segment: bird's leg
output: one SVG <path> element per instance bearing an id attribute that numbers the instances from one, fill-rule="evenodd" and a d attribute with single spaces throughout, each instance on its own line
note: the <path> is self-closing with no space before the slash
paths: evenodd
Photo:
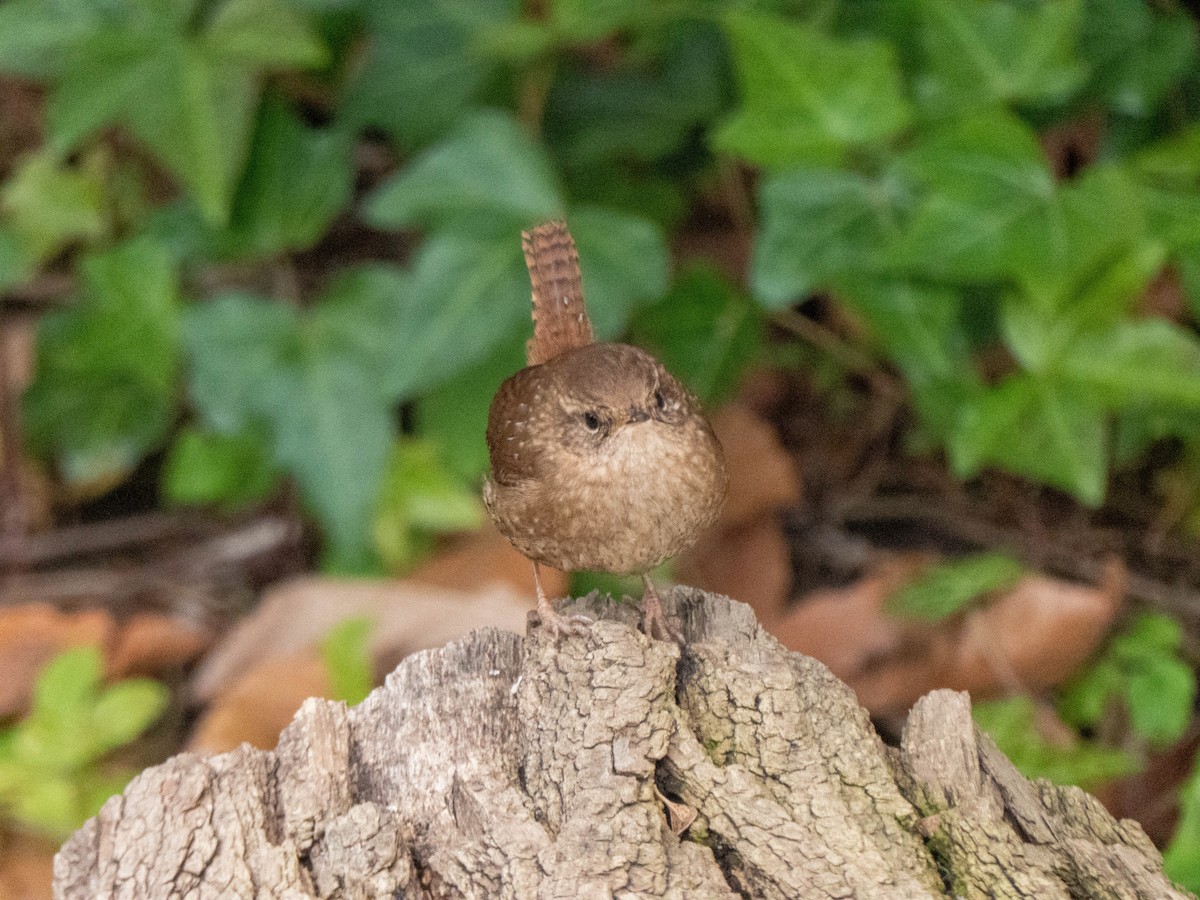
<path id="1" fill-rule="evenodd" d="M 664 641 L 673 641 L 680 644 L 684 644 L 684 638 L 681 632 L 667 618 L 662 608 L 659 596 L 648 573 L 642 575 L 645 588 L 642 603 L 642 630 L 649 637 Z"/>
<path id="2" fill-rule="evenodd" d="M 592 620 L 582 615 L 565 616 L 557 612 L 547 597 L 541 584 L 539 564 L 533 561 L 533 568 L 537 602 L 536 610 L 533 614 L 544 629 L 557 639 L 565 635 L 578 635 L 585 634 Z"/>

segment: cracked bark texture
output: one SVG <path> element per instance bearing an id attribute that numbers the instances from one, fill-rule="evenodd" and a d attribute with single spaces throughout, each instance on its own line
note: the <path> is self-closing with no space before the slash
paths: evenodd
<path id="1" fill-rule="evenodd" d="M 635 629 L 636 609 L 593 595 L 565 607 L 597 617 L 588 634 L 554 644 L 536 630 L 526 638 L 490 629 L 407 659 L 358 707 L 310 699 L 270 753 L 245 747 L 213 758 L 185 753 L 142 773 L 65 844 L 54 862 L 56 898 L 246 897 L 559 898 L 655 897 L 872 898 L 1160 898 L 1187 897 L 1163 876 L 1160 856 L 1136 823 L 1115 821 L 1085 792 L 1026 780 L 972 723 L 966 695 L 935 691 L 914 707 L 900 749 L 884 747 L 851 692 L 818 662 L 786 650 L 760 628 L 748 607 L 716 595 L 679 587 L 663 596 L 665 609 L 681 620 L 686 647 L 651 641 Z"/>

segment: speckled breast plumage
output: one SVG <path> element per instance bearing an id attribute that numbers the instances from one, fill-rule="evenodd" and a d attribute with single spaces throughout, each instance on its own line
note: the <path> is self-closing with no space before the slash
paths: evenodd
<path id="1" fill-rule="evenodd" d="M 724 499 L 727 478 L 722 450 L 696 403 L 647 353 L 625 345 L 594 345 L 574 359 L 524 369 L 507 381 L 496 396 L 488 431 L 493 473 L 484 486 L 484 501 L 499 530 L 525 555 L 540 563 L 567 570 L 597 570 L 618 573 L 643 573 L 685 550 L 716 519 Z M 602 395 L 637 377 L 661 379 L 665 390 L 669 381 L 671 406 L 644 421 L 618 426 L 610 437 L 596 445 L 574 440 L 571 426 L 560 423 L 573 414 L 563 411 L 563 395 L 585 391 L 576 383 L 597 384 Z"/>

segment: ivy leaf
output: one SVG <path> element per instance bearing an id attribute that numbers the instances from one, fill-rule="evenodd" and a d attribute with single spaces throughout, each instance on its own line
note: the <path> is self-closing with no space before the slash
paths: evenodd
<path id="1" fill-rule="evenodd" d="M 1126 116 L 1147 117 L 1156 112 L 1169 89 L 1176 85 L 1197 60 L 1197 39 L 1193 20 L 1184 10 L 1116 0 L 1086 0 L 1079 40 L 1080 53 L 1094 68 L 1087 93 Z"/>
<path id="2" fill-rule="evenodd" d="M 520 5 L 514 0 L 447 0 L 434 4 L 395 3 L 390 0 L 372 0 L 364 5 L 369 39 L 362 68 L 349 86 L 341 104 L 344 114 L 355 127 L 374 126 L 384 129 L 407 146 L 421 145 L 457 120 L 498 71 L 499 59 L 482 54 L 478 49 L 489 32 L 518 20 Z"/>
<path id="3" fill-rule="evenodd" d="M 324 556 L 324 567 L 335 572 L 359 572 L 369 569 L 374 561 L 369 526 L 383 480 L 389 446 L 397 429 L 391 404 L 381 395 L 377 375 L 344 356 L 324 352 L 323 346 L 306 346 L 300 357 L 274 375 L 264 390 L 269 403 L 266 413 L 272 426 L 276 464 L 294 475 L 307 503 L 319 519 L 327 539 Z"/>
<path id="4" fill-rule="evenodd" d="M 320 522 L 327 537 L 326 566 L 341 571 L 363 571 L 372 565 L 370 523 L 395 427 L 394 402 L 379 366 L 380 343 L 396 336 L 380 298 L 390 299 L 393 308 L 408 282 L 402 274 L 376 271 L 372 277 L 358 277 L 337 286 L 331 296 L 302 318 L 279 304 L 232 294 L 193 310 L 187 321 L 188 345 L 193 359 L 191 391 L 197 406 L 207 423 L 225 434 L 262 426 L 269 438 L 274 465 L 295 477 L 303 497 Z"/>
<path id="5" fill-rule="evenodd" d="M 998 0 L 964 3 L 953 0 L 922 0 L 919 4 L 926 66 L 931 80 L 926 86 L 929 102 L 958 111 L 992 105 L 1022 102 L 1047 105 L 1065 100 L 1082 82 L 1087 71 L 1074 52 L 1082 18 L 1082 0 L 1049 0 L 1027 8 Z"/>
<path id="6" fill-rule="evenodd" d="M 750 281 L 754 295 L 770 310 L 791 305 L 817 289 L 827 286 L 843 276 L 872 272 L 879 267 L 880 252 L 890 233 L 892 199 L 887 186 L 857 174 L 830 169 L 797 169 L 765 179 L 759 194 L 762 220 L 753 250 Z"/>
<path id="7" fill-rule="evenodd" d="M 911 115 L 897 63 L 888 45 L 870 40 L 848 40 L 825 34 L 814 27 L 779 18 L 741 13 L 729 16 L 726 21 L 742 96 L 741 108 L 717 131 L 717 145 L 756 164 L 771 167 L 837 163 L 855 149 L 886 144 L 907 125 Z"/>
<path id="8" fill-rule="evenodd" d="M 1192 332 L 1162 319 L 1126 320 L 1107 332 L 1083 338 L 1073 343 L 1059 361 L 1059 370 L 1073 381 L 1085 385 L 1114 406 L 1124 406 L 1156 404 L 1166 408 L 1200 408 L 1200 343 Z"/>
<path id="9" fill-rule="evenodd" d="M 174 414 L 176 375 L 179 363 L 177 278 L 169 259 L 159 247 L 147 241 L 133 241 L 85 260 L 82 266 L 83 298 L 77 307 L 45 317 L 39 325 L 37 376 L 26 394 L 24 407 L 30 445 L 39 454 L 55 457 L 67 480 L 83 491 L 103 490 L 119 480 L 164 438 Z"/>
<path id="10" fill-rule="evenodd" d="M 229 0 L 216 11 L 203 36 L 204 47 L 214 59 L 272 70 L 317 68 L 326 64 L 329 55 L 322 41 L 303 18 L 281 0 Z"/>
<path id="11" fill-rule="evenodd" d="M 333 697 L 350 705 L 359 704 L 370 692 L 374 683 L 373 667 L 368 640 L 376 623 L 369 617 L 353 617 L 338 623 L 321 642 L 321 653 L 329 678 Z"/>
<path id="12" fill-rule="evenodd" d="M 220 433 L 230 435 L 249 430 L 259 421 L 262 389 L 280 361 L 295 343 L 299 323 L 294 309 L 281 303 L 267 302 L 249 295 L 232 293 L 219 296 L 206 303 L 189 307 L 183 318 L 183 337 L 189 360 L 189 394 L 207 424 Z"/>
<path id="13" fill-rule="evenodd" d="M 697 130 L 718 117 L 728 105 L 731 79 L 728 45 L 719 29 L 711 22 L 681 21 L 671 23 L 658 34 L 644 37 L 637 52 L 623 54 L 614 66 L 599 68 L 583 65 L 565 66 L 552 83 L 546 102 L 544 128 L 546 141 L 571 174 L 572 187 L 603 172 L 614 173 L 616 183 L 628 182 L 631 172 L 616 162 L 659 160 L 684 148 Z"/>
<path id="14" fill-rule="evenodd" d="M 738 292 L 714 268 L 700 265 L 685 272 L 663 300 L 641 311 L 634 320 L 632 329 L 637 343 L 654 349 L 667 368 L 693 391 L 703 403 L 710 406 L 727 397 L 736 386 L 739 377 L 759 351 L 763 326 L 762 315 L 754 303 Z"/>
<path id="15" fill-rule="evenodd" d="M 262 436 L 252 432 L 227 435 L 194 428 L 184 429 L 178 436 L 168 456 L 163 473 L 163 489 L 168 501 L 177 504 L 217 504 L 226 508 L 235 509 L 266 498 L 274 490 L 278 477 L 270 462 L 269 450 Z"/>
<path id="16" fill-rule="evenodd" d="M 0 5 L 0 70 L 38 79 L 57 77 L 68 64 L 72 51 L 104 21 L 96 4 L 85 3 L 71 4 L 50 3 L 45 0 L 12 0 Z"/>
<path id="17" fill-rule="evenodd" d="M 1194 892 L 1200 889 L 1200 767 L 1195 767 L 1182 789 L 1180 795 L 1180 813 L 1173 838 L 1163 854 L 1164 870 L 1170 878 Z"/>
<path id="18" fill-rule="evenodd" d="M 1061 706 L 1064 715 L 1077 725 L 1088 727 L 1099 723 L 1109 702 L 1118 697 L 1124 699 L 1134 730 L 1156 745 L 1167 745 L 1182 736 L 1190 720 L 1197 687 L 1195 672 L 1179 655 L 1183 631 L 1176 621 L 1166 615 L 1149 613 L 1138 616 L 1127 630 L 1112 639 L 1096 662 L 1087 670 L 1076 676 L 1066 688 Z"/>
<path id="19" fill-rule="evenodd" d="M 258 94 L 258 83 L 253 71 L 215 65 L 187 35 L 168 30 L 160 23 L 98 31 L 82 44 L 53 93 L 47 110 L 52 149 L 64 155 L 95 129 L 111 123 L 124 123 L 188 188 L 207 220 L 219 224 L 226 220 L 238 173 L 245 158 Z"/>
<path id="20" fill-rule="evenodd" d="M 441 533 L 474 529 L 483 523 L 484 509 L 475 487 L 450 471 L 441 460 L 434 445 L 426 441 L 400 440 L 393 445 L 374 528 L 375 546 L 390 572 L 404 572 L 410 569 L 431 546 L 433 537 Z"/>
<path id="21" fill-rule="evenodd" d="M 950 448 L 953 471 L 960 477 L 968 477 L 988 462 L 1014 473 L 1027 476 L 1070 492 L 1087 505 L 1098 505 L 1103 499 L 1107 476 L 1106 421 L 1100 406 L 1088 392 L 1075 389 L 1068 383 L 1053 383 L 1033 375 L 1017 375 L 976 397 L 964 408 L 957 433 L 951 436 Z"/>
<path id="22" fill-rule="evenodd" d="M 1027 778 L 1046 778 L 1059 784 L 1072 784 L 1088 788 L 1137 771 L 1138 762 L 1124 751 L 1105 747 L 1095 742 L 1081 739 L 1065 746 L 1059 741 L 1047 738 L 1038 724 L 1039 715 L 1033 700 L 1026 695 L 1008 699 L 974 704 L 972 714 L 978 726 L 993 738 L 1001 750 Z"/>
<path id="23" fill-rule="evenodd" d="M 899 162 L 899 170 L 925 192 L 895 252 L 895 261 L 918 273 L 945 280 L 967 283 L 985 281 L 1022 271 L 1032 256 L 1055 239 L 1052 230 L 1057 218 L 1054 179 L 1045 162 L 1032 131 L 1015 119 L 994 112 L 957 121 L 923 140 Z"/>
<path id="24" fill-rule="evenodd" d="M 579 206 L 570 212 L 569 224 L 579 250 L 586 303 L 598 340 L 614 339 L 624 328 L 633 310 L 649 301 L 659 299 L 666 292 L 669 281 L 669 257 L 665 239 L 659 227 L 644 219 L 604 207 Z"/>
<path id="25" fill-rule="evenodd" d="M 107 233 L 108 227 L 104 205 L 104 187 L 96 173 L 63 166 L 50 153 L 40 152 L 27 157 L 5 183 L 0 194 L 0 203 L 5 219 L 22 246 L 22 256 L 40 261 L 52 257 L 70 242 L 98 240 Z"/>
<path id="26" fill-rule="evenodd" d="M 529 317 L 529 285 L 515 232 L 508 231 L 471 233 L 447 230 L 435 232 L 421 247 L 413 261 L 411 281 L 399 305 L 398 344 L 394 345 L 384 376 L 388 391 L 398 397 L 410 397 L 439 383 L 482 358 L 501 341 L 513 333 L 517 323 Z"/>
<path id="27" fill-rule="evenodd" d="M 863 317 L 876 341 L 903 372 L 913 395 L 913 401 L 923 420 L 940 436 L 949 436 L 957 430 L 958 418 L 969 402 L 983 390 L 972 360 L 970 343 L 964 324 L 963 302 L 957 291 L 924 283 L 889 279 L 855 279 L 842 280 L 839 293 L 848 306 Z"/>
<path id="28" fill-rule="evenodd" d="M 487 110 L 465 118 L 445 139 L 427 150 L 377 190 L 367 202 L 366 217 L 371 224 L 382 228 L 410 227 L 416 225 L 478 224 L 484 218 L 488 225 L 499 224 L 520 228 L 561 213 L 562 205 L 552 169 L 544 151 L 514 118 L 505 113 Z"/>
<path id="29" fill-rule="evenodd" d="M 1023 568 L 1017 559 L 1002 553 L 988 553 L 939 564 L 889 596 L 884 609 L 892 616 L 929 621 L 939 621 L 960 611 L 981 595 L 1005 589 L 1015 584 L 1023 574 Z"/>
<path id="30" fill-rule="evenodd" d="M 349 203 L 353 187 L 352 140 L 348 131 L 308 128 L 280 98 L 271 95 L 263 104 L 244 176 L 236 195 L 228 230 L 220 236 L 226 256 L 236 258 L 266 257 L 285 250 L 302 250 L 311 247 L 321 237 L 334 217 Z"/>
<path id="31" fill-rule="evenodd" d="M 476 478 L 488 469 L 489 459 L 485 437 L 489 410 L 492 398 L 503 381 L 525 366 L 525 344 L 528 333 L 521 332 L 504 341 L 483 360 L 472 365 L 418 397 L 415 406 L 415 416 L 418 432 L 436 444 L 447 466 L 463 477 Z"/>

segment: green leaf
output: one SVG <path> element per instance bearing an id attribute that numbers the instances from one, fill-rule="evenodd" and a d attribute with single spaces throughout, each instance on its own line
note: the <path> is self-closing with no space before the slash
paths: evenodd
<path id="1" fill-rule="evenodd" d="M 580 206 L 571 211 L 569 224 L 578 246 L 587 308 L 598 339 L 612 339 L 623 331 L 633 311 L 639 306 L 662 297 L 669 285 L 669 256 L 665 239 L 660 228 L 647 220 L 603 207 Z"/>
<path id="2" fill-rule="evenodd" d="M 192 397 L 209 426 L 229 434 L 254 426 L 266 428 L 276 466 L 296 477 L 303 497 L 321 523 L 328 539 L 326 563 L 332 569 L 362 571 L 371 565 L 370 523 L 395 425 L 394 400 L 379 362 L 380 347 L 397 333 L 387 313 L 401 302 L 394 292 L 408 283 L 402 275 L 377 266 L 363 272 L 351 271 L 312 312 L 300 320 L 288 307 L 236 295 L 228 296 L 191 311 L 187 328 L 192 364 Z"/>
<path id="3" fill-rule="evenodd" d="M 98 698 L 90 717 L 93 734 L 93 748 L 97 756 L 130 742 L 141 734 L 155 721 L 159 718 L 166 706 L 170 696 L 166 685 L 151 679 L 141 678 L 124 680 L 105 689 Z"/>
<path id="4" fill-rule="evenodd" d="M 1013 271 L 1024 292 L 1045 309 L 1055 311 L 1079 325 L 1081 329 L 1111 326 L 1126 314 L 1133 299 L 1141 293 L 1159 269 L 1163 258 L 1161 247 L 1145 240 L 1145 218 L 1139 193 L 1132 180 L 1116 167 L 1097 166 L 1078 177 L 1059 196 L 1041 240 L 1032 245 L 1021 269 Z"/>
<path id="5" fill-rule="evenodd" d="M 1160 656 L 1147 659 L 1139 671 L 1130 674 L 1126 690 L 1127 701 L 1131 722 L 1135 730 L 1153 744 L 1162 745 L 1170 744 L 1183 736 L 1192 718 L 1192 705 L 1196 692 L 1196 677 L 1191 667 L 1177 658 Z"/>
<path id="6" fill-rule="evenodd" d="M 295 310 L 284 304 L 265 301 L 248 295 L 226 294 L 205 303 L 190 306 L 183 315 L 183 337 L 189 360 L 189 392 L 193 402 L 213 429 L 224 434 L 235 434 L 251 428 L 261 415 L 262 391 L 268 379 L 281 365 L 286 352 L 295 346 L 298 320 Z"/>
<path id="7" fill-rule="evenodd" d="M 518 321 L 529 321 L 529 287 L 516 231 L 504 229 L 494 233 L 468 233 L 448 230 L 436 232 L 422 245 L 412 263 L 411 283 L 398 302 L 399 316 L 389 363 L 384 374 L 387 390 L 396 397 L 410 397 L 441 382 L 480 359 L 515 330 Z"/>
<path id="8" fill-rule="evenodd" d="M 886 184 L 852 173 L 828 169 L 800 169 L 767 178 L 760 189 L 761 223 L 753 250 L 750 278 L 753 293 L 769 310 L 787 307 L 843 276 L 871 272 L 878 268 L 880 251 L 889 236 L 892 217 L 892 197 Z"/>
<path id="9" fill-rule="evenodd" d="M 376 227 L 395 228 L 419 225 L 477 224 L 479 220 L 521 228 L 562 213 L 562 204 L 552 169 L 544 151 L 514 118 L 505 113 L 487 110 L 464 119 L 445 139 L 428 149 L 377 190 L 368 201 L 365 218 Z"/>
<path id="10" fill-rule="evenodd" d="M 944 439 L 956 432 L 959 417 L 968 404 L 982 393 L 982 384 L 976 372 L 965 324 L 962 299 L 957 292 L 925 283 L 875 279 L 845 279 L 841 284 L 840 296 L 851 309 L 862 316 L 879 345 L 903 372 L 922 420 Z"/>
<path id="11" fill-rule="evenodd" d="M 236 64 L 248 64 L 269 69 L 304 69 L 320 67 L 327 62 L 327 51 L 321 40 L 301 16 L 282 0 L 228 0 L 213 17 L 204 35 L 204 45 L 213 58 Z"/>
<path id="12" fill-rule="evenodd" d="M 437 3 L 399 3 L 377 0 L 366 4 L 367 32 L 370 36 L 361 70 L 351 83 L 342 101 L 343 113 L 354 126 L 375 126 L 386 130 L 408 147 L 425 142 L 458 119 L 497 73 L 499 60 L 485 55 L 478 49 L 488 31 L 518 20 L 520 5 L 514 0 L 443 0 Z"/>
<path id="13" fill-rule="evenodd" d="M 483 523 L 484 511 L 475 487 L 449 471 L 440 458 L 434 445 L 426 441 L 402 440 L 393 445 L 374 530 L 376 549 L 391 572 L 403 572 L 411 568 L 430 547 L 432 536 L 446 532 L 474 529 Z"/>
<path id="14" fill-rule="evenodd" d="M 56 76 L 65 68 L 76 45 L 90 34 L 100 22 L 93 4 L 71 4 L 38 0 L 11 0 L 0 5 L 0 70 L 38 79 Z"/>
<path id="15" fill-rule="evenodd" d="M 924 139 L 899 162 L 899 170 L 923 190 L 923 196 L 894 255 L 896 262 L 924 275 L 964 283 L 985 281 L 1024 271 L 1032 257 L 1053 240 L 1056 219 L 1054 179 L 1045 162 L 1033 133 L 1016 119 L 994 113 L 959 120 Z"/>
<path id="16" fill-rule="evenodd" d="M 1074 52 L 1082 18 L 1082 0 L 1047 0 L 1034 5 L 1022 5 L 996 0 L 965 2 L 958 0 L 922 0 L 919 4 L 922 40 L 929 79 L 924 86 L 926 103 L 955 112 L 998 104 L 1024 103 L 1047 105 L 1065 100 L 1083 80 L 1087 71 Z"/>
<path id="17" fill-rule="evenodd" d="M 632 327 L 635 342 L 654 350 L 670 371 L 679 378 L 707 405 L 714 405 L 731 394 L 741 374 L 759 353 L 763 327 L 762 314 L 749 299 L 737 291 L 712 267 L 705 265 L 691 268 L 680 277 L 670 292 L 662 301 L 641 311 L 634 320 Z"/>
<path id="18" fill-rule="evenodd" d="M 1125 116 L 1148 117 L 1156 111 L 1167 93 L 1195 63 L 1197 56 L 1197 41 L 1194 22 L 1183 9 L 1121 0 L 1086 0 L 1079 40 L 1080 53 L 1091 65 L 1093 72 L 1088 93 Z"/>
<path id="19" fill-rule="evenodd" d="M 543 128 L 546 142 L 570 174 L 577 199 L 579 181 L 611 173 L 618 184 L 630 180 L 630 169 L 613 163 L 659 160 L 685 148 L 698 130 L 725 112 L 732 91 L 729 52 L 723 33 L 712 22 L 676 21 L 645 38 L 640 45 L 603 68 L 586 65 L 567 65 L 558 70 L 547 97 Z"/>
<path id="20" fill-rule="evenodd" d="M 82 44 L 53 94 L 47 111 L 53 151 L 66 154 L 95 129 L 110 123 L 124 123 L 188 188 L 208 221 L 221 225 L 227 218 L 237 177 L 245 158 L 260 86 L 254 71 L 226 65 L 210 58 L 198 44 L 151 18 L 138 20 L 143 27 L 97 31 Z"/>
<path id="21" fill-rule="evenodd" d="M 33 276 L 38 262 L 28 251 L 25 241 L 12 230 L 0 224 L 0 290 L 5 290 L 22 282 Z"/>
<path id="22" fill-rule="evenodd" d="M 525 366 L 525 344 L 527 335 L 522 332 L 503 342 L 482 361 L 474 364 L 418 397 L 415 406 L 415 417 L 418 433 L 437 445 L 447 466 L 463 477 L 475 479 L 488 469 L 489 457 L 485 437 L 489 410 L 492 398 L 503 381 Z"/>
<path id="23" fill-rule="evenodd" d="M 1082 338 L 1071 344 L 1059 362 L 1059 370 L 1066 377 L 1091 389 L 1113 406 L 1141 406 L 1155 404 L 1170 407 L 1200 408 L 1200 342 L 1192 332 L 1160 318 L 1123 321 L 1109 332 Z"/>
<path id="24" fill-rule="evenodd" d="M 1074 389 L 1069 383 L 1052 383 L 1033 375 L 1013 376 L 971 401 L 963 411 L 958 432 L 951 436 L 950 448 L 953 471 L 960 477 L 969 477 L 987 462 L 1070 492 L 1084 503 L 1097 506 L 1104 497 L 1107 473 L 1106 421 L 1101 410 L 1091 394 Z"/>
<path id="25" fill-rule="evenodd" d="M 1033 700 L 1025 695 L 1008 699 L 975 704 L 972 712 L 977 725 L 991 736 L 1001 750 L 1027 778 L 1045 778 L 1060 784 L 1072 784 L 1087 788 L 1096 786 L 1136 771 L 1138 767 L 1137 761 L 1124 751 L 1105 747 L 1097 743 L 1080 739 L 1065 745 L 1044 736 L 1038 726 L 1038 712 Z"/>
<path id="26" fill-rule="evenodd" d="M 163 488 L 167 501 L 177 504 L 217 504 L 225 508 L 236 509 L 264 499 L 274 491 L 278 477 L 270 462 L 269 450 L 260 434 L 248 431 L 232 435 L 227 435 L 188 427 L 180 433 L 166 461 L 163 476 Z"/>
<path id="27" fill-rule="evenodd" d="M 1153 744 L 1166 745 L 1180 738 L 1190 722 L 1197 688 L 1195 671 L 1179 656 L 1183 630 L 1174 619 L 1162 614 L 1142 614 L 1121 634 L 1113 638 L 1093 665 L 1075 677 L 1065 690 L 1062 702 L 1063 714 L 1080 726 L 1093 726 L 1099 723 L 1110 701 L 1119 696 L 1124 702 L 1134 729 Z"/>
<path id="28" fill-rule="evenodd" d="M 1170 878 L 1193 892 L 1200 891 L 1200 765 L 1193 764 L 1193 770 L 1180 794 L 1180 813 L 1175 832 L 1163 855 L 1164 870 Z"/>
<path id="29" fill-rule="evenodd" d="M 1072 678 L 1064 688 L 1058 704 L 1058 711 L 1065 721 L 1078 727 L 1090 727 L 1098 723 L 1103 718 L 1110 700 L 1119 694 L 1123 678 L 1120 668 L 1109 659 L 1101 659 Z"/>
<path id="30" fill-rule="evenodd" d="M 35 685 L 31 704 L 33 715 L 52 719 L 84 718 L 88 709 L 94 704 L 101 679 L 103 662 L 99 649 L 93 646 L 81 646 L 60 652 L 47 663 L 39 673 Z"/>
<path id="31" fill-rule="evenodd" d="M 53 256 L 74 240 L 93 241 L 103 237 L 108 232 L 103 185 L 95 173 L 63 166 L 50 154 L 40 151 L 26 158 L 4 185 L 0 195 L 0 206 L 9 225 L 22 244 L 25 257 L 41 261 Z"/>
<path id="32" fill-rule="evenodd" d="M 235 200 L 228 230 L 222 237 L 227 255 L 237 259 L 267 256 L 286 250 L 306 250 L 319 240 L 332 220 L 350 201 L 353 185 L 352 137 L 348 132 L 307 128 L 281 99 L 273 95 L 264 102 L 245 173 Z"/>
<path id="33" fill-rule="evenodd" d="M 23 401 L 29 442 L 34 451 L 55 457 L 68 481 L 80 486 L 111 484 L 126 474 L 143 456 L 162 442 L 174 414 L 179 349 L 177 276 L 163 250 L 147 241 L 133 241 L 85 260 L 82 266 L 83 298 L 77 307 L 45 317 L 39 326 L 37 374 Z"/>
<path id="34" fill-rule="evenodd" d="M 322 657 L 329 675 L 333 698 L 355 706 L 367 697 L 374 685 L 373 665 L 367 642 L 376 623 L 370 617 L 357 617 L 344 620 L 336 625 L 321 642 Z"/>
<path id="35" fill-rule="evenodd" d="M 1008 588 L 1015 584 L 1024 572 L 1019 561 L 1004 553 L 988 553 L 940 564 L 893 593 L 886 602 L 885 609 L 892 616 L 929 621 L 939 621 L 960 611 L 982 595 Z"/>
<path id="36" fill-rule="evenodd" d="M 887 144 L 909 123 L 910 111 L 895 58 L 887 45 L 869 40 L 844 40 L 821 32 L 813 27 L 774 17 L 738 13 L 725 19 L 742 93 L 742 106 L 719 130 L 715 139 L 721 148 L 762 166 L 773 167 L 837 163 L 853 150 Z"/>
<path id="37" fill-rule="evenodd" d="M 324 560 L 327 569 L 342 572 L 364 571 L 372 565 L 370 522 L 383 479 L 388 450 L 396 429 L 394 413 L 378 382 L 378 375 L 347 356 L 323 352 L 324 347 L 307 345 L 288 366 L 272 374 L 264 388 L 264 402 L 273 433 L 275 458 L 279 466 L 295 476 L 307 504 L 318 516 L 327 539 Z"/>

